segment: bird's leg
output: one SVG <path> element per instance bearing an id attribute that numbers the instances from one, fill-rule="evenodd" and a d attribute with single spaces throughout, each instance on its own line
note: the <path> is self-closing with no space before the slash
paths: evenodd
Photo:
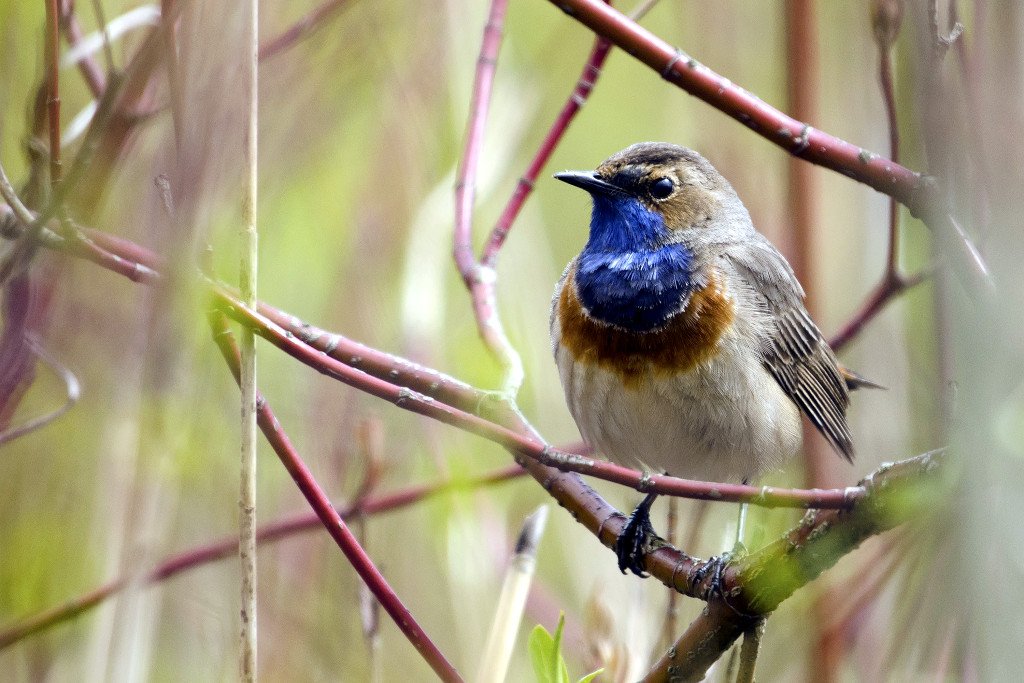
<path id="1" fill-rule="evenodd" d="M 740 503 L 737 519 L 737 527 L 735 541 L 733 550 L 726 554 L 736 557 L 742 556 L 746 551 L 743 541 L 745 534 L 746 521 L 749 505 L 746 503 Z"/>
<path id="2" fill-rule="evenodd" d="M 650 508 L 658 494 L 649 493 L 634 510 L 628 518 L 616 542 L 616 551 L 619 569 L 623 574 L 628 569 L 638 576 L 643 577 L 650 576 L 644 571 L 643 564 L 646 548 L 651 538 L 656 536 L 650 520 Z"/>
<path id="3" fill-rule="evenodd" d="M 746 555 L 746 549 L 743 542 L 746 526 L 747 516 L 749 508 L 749 503 L 740 503 L 738 514 L 736 537 L 734 546 L 731 552 L 726 553 L 728 559 L 738 558 Z M 749 484 L 749 478 L 745 477 L 741 481 L 745 485 Z"/>
<path id="4" fill-rule="evenodd" d="M 724 596 L 724 572 L 729 563 L 744 556 L 747 552 L 743 540 L 745 530 L 748 507 L 748 503 L 741 503 L 738 510 L 736 536 L 734 545 L 732 549 L 721 554 L 710 558 L 700 567 L 695 571 L 692 585 L 697 586 L 710 574 L 712 578 L 708 590 L 708 597 Z M 747 484 L 748 480 L 744 478 L 743 483 Z"/>

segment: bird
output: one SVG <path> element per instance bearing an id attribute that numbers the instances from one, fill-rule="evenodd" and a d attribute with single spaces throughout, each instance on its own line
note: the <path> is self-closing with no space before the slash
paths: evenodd
<path id="1" fill-rule="evenodd" d="M 802 412 L 838 454 L 851 463 L 855 452 L 846 413 L 851 389 L 871 382 L 844 370 L 804 306 L 804 291 L 785 257 L 754 226 L 748 211 L 729 182 L 707 159 L 690 149 L 666 142 L 641 142 L 613 154 L 593 171 L 564 171 L 553 177 L 589 192 L 593 201 L 588 238 L 581 252 L 569 262 L 555 288 L 550 315 L 551 344 L 567 405 L 586 443 L 612 462 L 690 479 L 749 482 L 782 465 L 800 449 Z M 618 542 L 619 569 L 643 576 L 643 551 L 653 530 L 648 515 L 653 495 L 636 508 Z"/>

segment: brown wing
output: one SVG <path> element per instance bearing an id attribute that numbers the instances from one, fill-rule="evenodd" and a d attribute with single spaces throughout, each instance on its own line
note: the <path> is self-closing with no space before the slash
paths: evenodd
<path id="1" fill-rule="evenodd" d="M 849 396 L 847 385 L 841 374 L 836 357 L 804 309 L 800 307 L 779 313 L 775 335 L 765 344 L 763 363 L 787 394 L 825 437 L 836 451 L 852 462 L 854 452 L 851 434 L 846 418 Z"/>
<path id="2" fill-rule="evenodd" d="M 836 357 L 803 307 L 803 292 L 788 263 L 768 241 L 759 235 L 742 247 L 730 249 L 727 254 L 776 323 L 762 343 L 763 364 L 785 392 L 825 437 L 833 448 L 847 460 L 852 461 L 854 450 L 846 413 L 849 402 L 849 391 Z"/>

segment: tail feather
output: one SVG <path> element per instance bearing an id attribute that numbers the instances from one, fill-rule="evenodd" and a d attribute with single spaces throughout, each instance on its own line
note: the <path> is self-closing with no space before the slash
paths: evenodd
<path id="1" fill-rule="evenodd" d="M 849 391 L 853 391 L 858 389 L 867 388 L 885 390 L 889 389 L 886 386 L 876 383 L 845 367 L 840 366 L 840 371 Z"/>

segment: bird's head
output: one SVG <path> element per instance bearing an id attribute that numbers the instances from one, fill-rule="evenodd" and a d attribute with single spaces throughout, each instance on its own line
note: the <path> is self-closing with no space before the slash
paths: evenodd
<path id="1" fill-rule="evenodd" d="M 749 227 L 749 217 L 729 183 L 707 160 L 694 151 L 668 143 L 645 142 L 632 145 L 608 158 L 594 171 L 568 171 L 555 174 L 555 178 L 586 190 L 592 195 L 594 204 L 588 248 L 606 252 L 656 249 L 663 245 L 684 242 L 702 242 L 703 233 L 720 232 L 724 227 L 744 231 Z M 719 235 L 706 235 L 711 240 Z"/>

